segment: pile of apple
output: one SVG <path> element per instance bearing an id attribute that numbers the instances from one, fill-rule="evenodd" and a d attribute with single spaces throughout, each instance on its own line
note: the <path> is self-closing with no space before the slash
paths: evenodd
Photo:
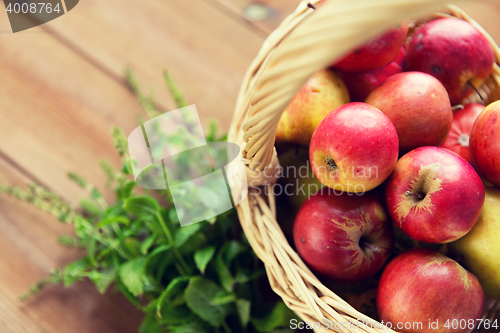
<path id="1" fill-rule="evenodd" d="M 283 114 L 278 127 L 277 141 L 308 145 L 310 163 L 315 176 L 326 187 L 311 196 L 302 204 L 294 222 L 293 235 L 296 248 L 306 263 L 321 275 L 341 282 L 359 282 L 370 278 L 382 270 L 377 292 L 377 309 L 380 319 L 387 324 L 422 322 L 421 328 L 398 328 L 406 332 L 467 332 L 479 325 L 486 296 L 500 301 L 500 188 L 500 146 L 500 101 L 485 106 L 468 102 L 492 72 L 495 52 L 485 36 L 468 22 L 454 18 L 441 18 L 422 25 L 408 37 L 409 23 L 404 22 L 353 51 L 331 67 L 315 74 L 296 95 Z M 395 226 L 421 246 L 395 254 Z M 446 244 L 436 252 L 424 244 Z M 495 320 L 488 327 L 499 327 Z"/>

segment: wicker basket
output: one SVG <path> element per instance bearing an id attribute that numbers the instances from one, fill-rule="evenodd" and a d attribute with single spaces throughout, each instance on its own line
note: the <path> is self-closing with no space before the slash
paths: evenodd
<path id="1" fill-rule="evenodd" d="M 315 10 L 315 6 L 320 0 L 312 0 L 300 4 L 296 11 L 286 19 L 267 39 L 246 74 L 239 95 L 229 135 L 229 141 L 242 144 L 242 153 L 250 189 L 247 198 L 237 206 L 240 222 L 251 245 L 258 256 L 265 264 L 267 275 L 272 288 L 301 319 L 307 322 L 343 323 L 360 320 L 369 322 L 373 320 L 357 310 L 322 284 L 308 268 L 287 241 L 276 220 L 276 206 L 273 191 L 257 191 L 256 186 L 273 186 L 278 165 L 274 144 L 277 126 L 281 113 L 294 95 L 312 74 L 324 67 L 347 51 L 375 36 L 402 20 L 409 18 L 413 20 L 424 18 L 428 20 L 441 16 L 452 15 L 470 22 L 482 31 L 494 47 L 496 63 L 490 78 L 478 90 L 485 104 L 500 98 L 500 51 L 491 37 L 475 22 L 456 6 L 446 6 L 447 2 L 440 0 L 331 0 Z M 486 301 L 484 318 L 496 318 L 500 302 Z M 346 327 L 333 330 L 339 332 L 391 332 L 387 329 L 379 329 L 361 325 L 357 331 Z M 316 327 L 317 332 L 331 332 L 332 330 Z"/>

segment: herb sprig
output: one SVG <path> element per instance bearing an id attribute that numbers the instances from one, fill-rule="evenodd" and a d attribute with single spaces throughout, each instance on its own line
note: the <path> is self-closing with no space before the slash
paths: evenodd
<path id="1" fill-rule="evenodd" d="M 61 236 L 58 240 L 63 246 L 84 248 L 86 255 L 62 268 L 52 269 L 49 275 L 35 284 L 21 298 L 25 300 L 32 297 L 48 284 L 62 283 L 67 287 L 80 280 L 90 279 L 102 294 L 112 287 L 120 291 L 132 303 L 144 311 L 145 317 L 138 332 L 145 333 L 172 332 L 176 333 L 247 332 L 290 332 L 289 321 L 295 316 L 272 292 L 266 280 L 263 265 L 255 255 L 241 230 L 234 209 L 209 220 L 181 228 L 168 190 L 139 192 L 132 177 L 126 138 L 121 130 L 115 127 L 111 131 L 114 144 L 123 162 L 120 170 L 115 170 L 108 162 L 101 162 L 101 166 L 108 179 L 105 187 L 114 187 L 115 203 L 108 204 L 98 189 L 77 173 L 69 173 L 68 177 L 80 186 L 88 191 L 89 195 L 80 201 L 80 207 L 75 208 L 48 189 L 32 183 L 25 188 L 10 186 L 0 186 L 0 191 L 32 204 L 58 217 L 60 221 L 74 225 L 75 236 Z M 150 118 L 159 114 L 152 97 L 143 94 L 131 72 L 127 71 L 126 75 L 130 86 Z M 186 100 L 166 71 L 164 75 L 168 89 L 179 107 L 187 105 Z M 226 140 L 226 136 L 218 136 L 216 124 L 211 124 L 207 138 L 209 142 Z"/>

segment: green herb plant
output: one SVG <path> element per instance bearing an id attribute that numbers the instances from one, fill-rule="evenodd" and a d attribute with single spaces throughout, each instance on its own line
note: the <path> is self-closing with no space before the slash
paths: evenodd
<path id="1" fill-rule="evenodd" d="M 35 284 L 20 298 L 25 299 L 32 297 L 46 285 L 62 283 L 67 287 L 80 280 L 89 279 L 94 283 L 99 292 L 104 293 L 111 288 L 118 290 L 132 303 L 146 314 L 138 332 L 145 333 L 172 332 L 176 333 L 247 332 L 290 332 L 289 322 L 295 316 L 273 293 L 269 287 L 263 266 L 250 247 L 239 225 L 234 209 L 211 219 L 181 228 L 168 190 L 152 191 L 137 189 L 131 173 L 126 136 L 119 128 L 112 128 L 112 136 L 115 147 L 123 162 L 120 170 L 114 170 L 110 164 L 102 161 L 101 166 L 108 178 L 106 186 L 113 188 L 116 198 L 114 204 L 107 203 L 99 190 L 76 173 L 68 173 L 69 178 L 88 191 L 90 196 L 81 200 L 79 207 L 73 207 L 48 189 L 32 184 L 24 188 L 9 186 L 0 186 L 0 192 L 16 197 L 58 217 L 59 221 L 74 225 L 75 236 L 63 236 L 58 239 L 63 246 L 84 248 L 86 255 L 62 268 L 51 269 L 50 275 Z M 143 94 L 131 72 L 127 71 L 128 82 L 150 119 L 159 114 L 152 97 Z M 169 75 L 164 72 L 166 84 L 179 108 L 188 104 Z M 216 125 L 211 124 L 207 138 L 208 142 L 227 140 L 225 136 L 218 137 Z"/>

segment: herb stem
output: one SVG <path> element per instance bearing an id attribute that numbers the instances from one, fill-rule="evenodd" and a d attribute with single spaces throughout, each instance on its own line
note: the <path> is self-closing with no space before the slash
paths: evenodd
<path id="1" fill-rule="evenodd" d="M 222 327 L 223 327 L 225 332 L 228 333 L 232 333 L 232 331 L 228 324 L 227 323 L 225 319 L 222 323 Z"/>
<path id="2" fill-rule="evenodd" d="M 156 216 L 166 236 L 169 243 L 173 250 L 176 257 L 180 264 L 180 268 L 176 266 L 179 271 L 182 275 L 186 276 L 188 271 L 189 271 L 189 268 L 187 264 L 178 250 L 175 246 L 174 241 L 172 235 L 165 222 L 163 218 L 159 212 L 156 212 Z"/>
<path id="3" fill-rule="evenodd" d="M 103 197 L 101 196 L 100 196 L 96 199 L 99 204 L 100 204 L 101 208 L 103 208 L 103 210 L 105 210 L 109 207 L 107 203 Z"/>

